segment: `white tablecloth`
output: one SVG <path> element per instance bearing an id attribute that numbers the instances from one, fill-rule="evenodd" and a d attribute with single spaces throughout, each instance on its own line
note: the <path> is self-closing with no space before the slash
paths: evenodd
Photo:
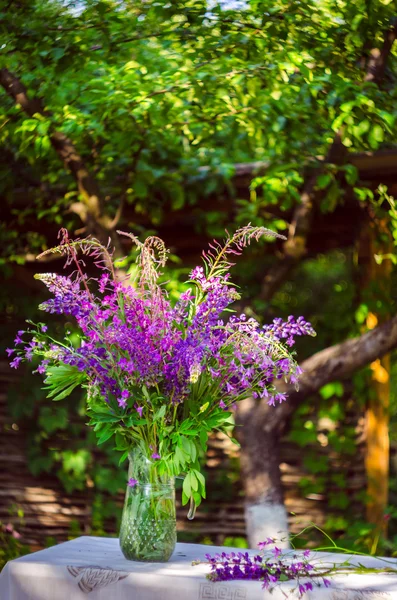
<path id="1" fill-rule="evenodd" d="M 117 539 L 112 538 L 81 537 L 9 562 L 0 574 L 0 600 L 229 600 L 285 600 L 285 596 L 295 585 L 290 582 L 284 583 L 271 594 L 261 588 L 261 583 L 253 581 L 240 581 L 213 583 L 205 579 L 210 567 L 205 565 L 191 566 L 192 560 L 204 559 L 204 555 L 230 549 L 191 544 L 178 544 L 172 557 L 168 563 L 143 563 L 128 561 L 122 556 Z M 397 575 L 387 574 L 355 575 L 350 574 L 333 577 L 331 588 L 315 588 L 302 597 L 306 600 L 397 600 Z M 313 552 L 313 563 L 328 564 L 332 555 L 332 562 L 345 561 L 346 556 Z M 379 559 L 359 557 L 356 561 L 369 566 L 380 567 L 390 566 Z M 392 562 L 397 566 L 397 561 Z"/>

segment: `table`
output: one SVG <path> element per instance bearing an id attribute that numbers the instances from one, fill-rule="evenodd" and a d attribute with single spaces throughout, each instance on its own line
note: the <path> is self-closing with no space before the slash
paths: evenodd
<path id="1" fill-rule="evenodd" d="M 169 563 L 140 563 L 125 560 L 119 548 L 118 540 L 114 538 L 81 537 L 74 540 L 10 561 L 0 575 L 0 600 L 209 600 L 285 600 L 285 593 L 291 592 L 294 585 L 290 582 L 285 582 L 271 594 L 261 588 L 261 583 L 253 581 L 239 581 L 212 583 L 205 578 L 209 570 L 207 565 L 192 566 L 191 562 L 196 559 L 203 559 L 207 552 L 212 554 L 226 549 L 210 546 L 178 543 Z M 397 575 L 385 574 L 360 575 L 352 574 L 334 577 L 330 588 L 316 588 L 303 596 L 301 600 L 397 600 Z M 322 553 L 313 553 L 315 561 L 328 562 L 331 555 L 333 563 L 346 560 L 346 556 Z M 381 559 L 360 557 L 358 561 L 368 566 L 386 565 Z"/>

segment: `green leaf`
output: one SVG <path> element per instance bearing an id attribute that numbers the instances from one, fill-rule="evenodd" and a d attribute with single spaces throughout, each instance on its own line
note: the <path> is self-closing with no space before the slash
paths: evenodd
<path id="1" fill-rule="evenodd" d="M 130 447 L 130 443 L 122 433 L 118 432 L 116 432 L 115 437 L 116 450 L 123 450 Z"/>
<path id="2" fill-rule="evenodd" d="M 151 400 L 151 398 L 147 388 L 144 384 L 141 388 L 142 392 L 146 399 L 150 402 Z"/>
<path id="3" fill-rule="evenodd" d="M 98 439 L 98 445 L 100 445 L 110 439 L 114 433 L 114 432 L 110 425 L 105 425 L 104 429 L 102 430 L 101 434 Z"/>
<path id="4" fill-rule="evenodd" d="M 345 177 L 346 181 L 349 185 L 353 185 L 357 182 L 358 176 L 358 172 L 357 168 L 353 165 L 345 165 L 344 169 L 345 171 Z"/>
<path id="5" fill-rule="evenodd" d="M 203 449 L 204 451 L 206 448 L 208 439 L 208 435 L 207 431 L 204 430 L 206 429 L 201 429 L 199 433 L 200 442 Z"/>
<path id="6" fill-rule="evenodd" d="M 330 174 L 320 174 L 317 178 L 317 188 L 321 190 L 327 188 L 333 179 L 333 176 Z"/>
<path id="7" fill-rule="evenodd" d="M 115 423 L 120 422 L 121 418 L 120 416 L 109 414 L 111 413 L 100 412 L 95 411 L 91 409 L 89 412 L 89 416 L 91 417 L 92 423 L 98 422 L 103 423 Z"/>
<path id="8" fill-rule="evenodd" d="M 77 383 L 73 383 L 68 387 L 64 388 L 63 390 L 58 393 L 57 394 L 55 389 L 49 395 L 48 393 L 47 397 L 50 398 L 54 401 L 59 401 L 65 398 L 70 395 L 75 388 L 80 384 Z"/>
<path id="9" fill-rule="evenodd" d="M 172 210 L 179 210 L 184 207 L 185 202 L 185 198 L 184 191 L 182 186 L 172 181 L 172 187 L 170 188 L 171 198 L 171 206 Z"/>
<path id="10" fill-rule="evenodd" d="M 368 141 L 372 149 L 377 149 L 382 141 L 384 140 L 384 131 L 380 125 L 376 124 L 371 128 L 371 129 L 368 135 Z"/>
<path id="11" fill-rule="evenodd" d="M 342 382 L 336 381 L 335 382 L 329 383 L 324 386 L 320 389 L 320 394 L 326 401 L 335 396 L 341 398 L 343 397 L 344 391 L 344 387 Z"/>
<path id="12" fill-rule="evenodd" d="M 197 492 L 193 492 L 192 496 L 195 503 L 196 507 L 200 506 L 202 500 L 200 494 Z"/>
<path id="13" fill-rule="evenodd" d="M 129 454 L 129 450 L 126 450 L 122 455 L 119 460 L 118 464 L 119 466 L 127 459 Z"/>
<path id="14" fill-rule="evenodd" d="M 235 438 L 233 437 L 228 438 L 237 446 L 240 447 L 241 445 L 239 441 Z"/>
<path id="15" fill-rule="evenodd" d="M 191 474 L 192 473 L 188 472 L 185 477 L 183 483 L 183 493 L 184 493 L 186 497 L 190 498 L 192 490 L 191 483 Z"/>
<path id="16" fill-rule="evenodd" d="M 198 491 L 199 483 L 194 470 L 190 471 L 190 485 L 192 490 L 196 492 Z"/>
<path id="17" fill-rule="evenodd" d="M 353 128 L 353 131 L 356 136 L 360 137 L 362 136 L 369 131 L 371 125 L 369 120 L 365 119 Z"/>
<path id="18" fill-rule="evenodd" d="M 146 198 L 148 194 L 148 187 L 146 183 L 146 182 L 141 179 L 137 179 L 134 185 L 134 189 L 135 193 L 138 198 Z"/>
<path id="19" fill-rule="evenodd" d="M 179 446 L 178 445 L 175 449 L 175 456 L 182 469 L 183 469 L 186 463 L 185 455 L 184 454 Z"/>
<path id="20" fill-rule="evenodd" d="M 195 469 L 193 471 L 197 479 L 202 486 L 205 487 L 205 479 L 202 473 L 199 471 Z"/>
<path id="21" fill-rule="evenodd" d="M 190 454 L 192 462 L 196 462 L 195 461 L 197 457 L 197 450 L 194 441 L 190 439 L 189 441 L 190 443 Z"/>
<path id="22" fill-rule="evenodd" d="M 181 436 L 180 437 L 180 443 L 182 446 L 183 451 L 187 457 L 188 458 L 190 458 L 191 454 L 191 444 L 189 439 L 185 437 Z"/>
<path id="23" fill-rule="evenodd" d="M 162 419 L 165 415 L 167 407 L 166 405 L 162 405 L 159 410 L 155 413 L 153 417 L 153 421 L 156 421 Z"/>

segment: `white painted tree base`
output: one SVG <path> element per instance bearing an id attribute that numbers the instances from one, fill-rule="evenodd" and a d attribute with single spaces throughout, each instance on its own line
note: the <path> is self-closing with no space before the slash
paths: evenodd
<path id="1" fill-rule="evenodd" d="M 287 515 L 284 505 L 280 505 L 268 503 L 246 505 L 245 510 L 246 525 L 249 545 L 252 548 L 257 548 L 258 543 L 264 541 L 268 538 L 274 538 L 277 540 L 274 545 L 280 548 L 289 548 L 288 528 Z M 273 546 L 269 545 L 270 549 Z"/>

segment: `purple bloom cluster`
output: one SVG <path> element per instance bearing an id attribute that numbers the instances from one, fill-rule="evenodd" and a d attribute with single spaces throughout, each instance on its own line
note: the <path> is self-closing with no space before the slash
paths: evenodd
<path id="1" fill-rule="evenodd" d="M 35 278 L 40 280 L 47 286 L 49 290 L 55 297 L 48 300 L 40 305 L 40 308 L 46 312 L 53 314 L 63 314 L 81 318 L 90 313 L 91 307 L 89 296 L 86 290 L 81 290 L 79 280 L 74 280 L 69 277 L 52 274 L 38 274 Z"/>
<path id="2" fill-rule="evenodd" d="M 300 316 L 296 321 L 293 316 L 289 316 L 287 321 L 284 322 L 279 318 L 274 319 L 272 324 L 264 326 L 263 329 L 266 333 L 274 338 L 274 339 L 279 341 L 285 339 L 288 346 L 294 345 L 296 336 L 309 335 L 315 335 L 314 330 L 310 323 L 305 320 L 303 316 Z"/>
<path id="3" fill-rule="evenodd" d="M 311 551 L 305 551 L 302 559 L 294 553 L 292 561 L 287 558 L 283 558 L 281 550 L 276 547 L 271 550 L 270 556 L 258 555 L 251 556 L 248 552 L 234 552 L 211 555 L 206 553 L 205 557 L 211 568 L 211 572 L 207 577 L 214 582 L 238 580 L 253 580 L 262 582 L 262 587 L 269 590 L 282 581 L 296 581 L 300 596 L 313 588 L 313 583 L 319 585 L 315 578 L 320 579 L 327 588 L 331 583 L 321 574 L 316 574 L 313 566 L 308 560 Z M 257 545 L 262 551 L 266 545 L 275 541 L 269 539 Z M 303 578 L 310 581 L 301 581 Z"/>
<path id="4" fill-rule="evenodd" d="M 253 319 L 233 316 L 225 323 L 220 315 L 238 296 L 236 290 L 228 285 L 220 278 L 205 279 L 202 268 L 198 266 L 190 276 L 206 294 L 189 323 L 189 316 L 196 297 L 187 292 L 173 308 L 165 296 L 150 298 L 141 297 L 135 288 L 101 278 L 98 293 L 95 297 L 82 288 L 78 280 L 70 281 L 67 277 L 56 275 L 41 275 L 40 278 L 54 294 L 54 298 L 43 303 L 40 307 L 47 312 L 74 316 L 82 334 L 80 348 L 53 343 L 48 347 L 38 371 L 45 372 L 45 367 L 56 362 L 73 366 L 86 373 L 92 385 L 97 386 L 103 396 L 114 395 L 121 409 L 136 403 L 129 390 L 134 386 L 160 386 L 174 404 L 180 403 L 189 395 L 191 387 L 204 372 L 213 380 L 217 380 L 221 394 L 219 407 L 226 410 L 234 401 L 251 394 L 255 397 L 264 398 L 272 405 L 285 400 L 285 395 L 275 391 L 274 382 L 283 377 L 295 383 L 300 373 L 299 367 L 278 341 L 288 336 L 288 344 L 292 343 L 295 335 L 312 334 L 311 325 L 301 318 L 296 321 L 291 316 L 286 323 L 276 319 L 273 325 L 263 328 Z M 37 342 L 37 337 L 25 344 L 21 354 L 13 358 L 11 366 L 18 367 L 23 358 L 30 360 L 35 352 L 43 355 L 43 341 Z M 142 406 L 136 405 L 137 412 L 142 415 Z M 15 341 L 24 344 L 19 334 Z M 15 349 L 7 349 L 9 355 L 14 354 Z M 40 332 L 45 334 L 45 325 Z"/>
<path id="5" fill-rule="evenodd" d="M 54 365 L 70 365 L 86 375 L 89 397 L 101 396 L 121 411 L 131 411 L 144 420 L 151 392 L 168 398 L 171 405 L 183 403 L 191 394 L 194 386 L 205 383 L 218 409 L 227 411 L 238 401 L 250 395 L 263 399 L 271 405 L 283 402 L 287 396 L 278 392 L 275 383 L 282 378 L 295 385 L 300 374 L 300 369 L 283 343 L 293 345 L 295 336 L 314 335 L 313 327 L 302 318 L 289 317 L 286 322 L 276 318 L 271 325 L 263 327 L 254 319 L 242 315 L 223 320 L 222 313 L 240 296 L 229 281 L 228 264 L 218 257 L 239 253 L 250 240 L 268 234 L 267 230 L 248 226 L 228 239 L 223 250 L 217 242 L 207 257 L 207 267 L 196 267 L 189 275 L 194 288 L 182 294 L 173 307 L 164 289 L 157 285 L 155 250 L 161 251 L 163 265 L 165 253 L 158 238 L 150 238 L 142 244 L 132 236 L 141 249 L 141 275 L 136 287 L 116 279 L 113 269 L 100 265 L 102 272 L 98 280 L 89 280 L 83 272 L 84 264 L 77 256 L 77 247 L 84 255 L 90 252 L 90 240 L 72 242 L 63 231 L 62 244 L 56 250 L 68 254 L 67 264 L 76 263 L 73 275 L 41 274 L 37 276 L 54 296 L 39 306 L 45 312 L 73 316 L 80 333 L 80 344 L 77 348 L 68 338 L 61 343 L 54 342 L 46 333 L 47 325 L 39 324 L 30 341 L 24 341 L 20 331 L 15 339 L 16 349 L 6 349 L 12 359 L 11 366 L 17 368 L 23 359 L 31 360 L 35 354 L 43 358 L 36 371 L 44 375 Z M 98 243 L 94 241 L 94 256 L 98 258 Z M 140 392 L 144 387 L 150 392 L 145 398 Z M 106 248 L 101 247 L 104 254 L 110 258 Z"/>

